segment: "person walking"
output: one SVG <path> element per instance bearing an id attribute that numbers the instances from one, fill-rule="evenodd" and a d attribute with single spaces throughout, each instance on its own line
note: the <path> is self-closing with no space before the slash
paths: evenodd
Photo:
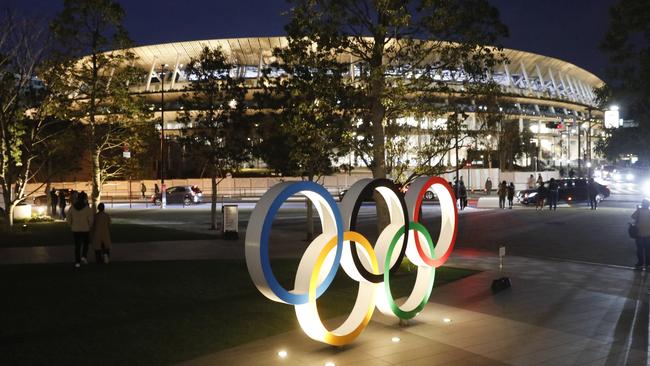
<path id="1" fill-rule="evenodd" d="M 572 167 L 569 171 L 568 176 L 569 174 L 569 178 L 573 179 L 575 176 L 575 172 L 573 168 Z"/>
<path id="2" fill-rule="evenodd" d="M 66 203 L 66 199 L 64 190 L 59 190 L 58 200 L 58 204 L 60 209 L 60 219 L 65 221 L 66 217 L 65 211 Z"/>
<path id="3" fill-rule="evenodd" d="M 160 189 L 157 183 L 155 183 L 154 188 L 154 192 L 156 195 L 160 193 Z"/>
<path id="4" fill-rule="evenodd" d="M 485 183 L 485 187 L 486 195 L 490 195 L 492 188 L 492 182 L 490 177 L 488 177 Z"/>
<path id="5" fill-rule="evenodd" d="M 599 189 L 596 182 L 593 179 L 589 179 L 587 186 L 587 191 L 589 199 L 590 205 L 590 209 L 593 210 L 597 210 L 598 199 Z"/>
<path id="6" fill-rule="evenodd" d="M 461 180 L 459 183 L 459 191 L 460 205 L 460 209 L 463 210 L 467 205 L 467 191 L 463 181 Z"/>
<path id="7" fill-rule="evenodd" d="M 93 214 L 92 209 L 88 206 L 87 195 L 84 193 L 78 194 L 77 199 L 72 206 L 67 215 L 67 222 L 71 229 L 75 245 L 75 268 L 79 268 L 81 263 L 87 264 L 87 256 L 90 239 L 90 233 L 93 222 Z"/>
<path id="8" fill-rule="evenodd" d="M 505 201 L 507 194 L 507 184 L 505 180 L 499 184 L 498 190 L 499 204 L 499 208 L 504 209 L 505 207 Z"/>
<path id="9" fill-rule="evenodd" d="M 507 197 L 508 201 L 509 209 L 512 209 L 513 207 L 513 202 L 515 191 L 515 187 L 513 182 L 510 182 L 510 183 L 507 188 Z"/>
<path id="10" fill-rule="evenodd" d="M 548 193 L 549 210 L 554 210 L 554 212 L 557 208 L 557 203 L 559 196 L 559 186 L 557 182 L 554 178 L 551 178 L 549 182 Z"/>
<path id="11" fill-rule="evenodd" d="M 541 172 L 540 174 L 539 172 L 538 177 L 536 182 L 538 186 L 542 185 L 544 181 L 541 175 Z"/>
<path id="12" fill-rule="evenodd" d="M 97 207 L 98 211 L 94 216 L 93 220 L 92 235 L 92 245 L 95 252 L 95 259 L 97 263 L 101 263 L 108 264 L 110 261 L 110 255 L 111 245 L 110 230 L 111 220 L 109 215 L 105 211 L 105 207 L 104 203 L 100 203 Z"/>
<path id="13" fill-rule="evenodd" d="M 543 210 L 544 207 L 544 203 L 547 196 L 547 190 L 544 184 L 544 182 L 542 182 L 539 186 L 537 190 L 536 201 L 536 210 Z"/>
<path id="14" fill-rule="evenodd" d="M 142 199 L 145 199 L 147 189 L 145 184 L 143 183 L 145 182 L 141 182 L 141 193 Z"/>
<path id="15" fill-rule="evenodd" d="M 635 223 L 637 230 L 636 242 L 637 250 L 637 262 L 634 269 L 647 269 L 650 265 L 650 201 L 647 199 L 643 199 L 641 204 L 631 216 Z"/>
<path id="16" fill-rule="evenodd" d="M 536 182 L 533 174 L 530 174 L 530 175 L 527 181 L 527 189 L 534 189 L 535 187 Z"/>
<path id="17" fill-rule="evenodd" d="M 51 217 L 54 219 L 57 213 L 58 201 L 58 196 L 55 188 L 52 188 L 50 192 L 49 193 L 50 197 L 51 211 Z"/>

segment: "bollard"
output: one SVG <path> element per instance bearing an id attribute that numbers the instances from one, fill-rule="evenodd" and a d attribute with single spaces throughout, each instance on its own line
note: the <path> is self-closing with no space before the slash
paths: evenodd
<path id="1" fill-rule="evenodd" d="M 506 246 L 499 246 L 499 274 L 501 277 L 496 279 L 492 281 L 491 289 L 493 293 L 496 293 L 506 289 L 511 288 L 511 282 L 508 276 L 503 276 L 504 259 L 506 252 Z"/>

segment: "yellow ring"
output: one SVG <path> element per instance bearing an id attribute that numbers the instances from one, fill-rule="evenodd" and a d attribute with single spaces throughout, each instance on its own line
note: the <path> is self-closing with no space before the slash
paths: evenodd
<path id="1" fill-rule="evenodd" d="M 329 331 L 324 334 L 322 341 L 328 344 L 338 346 L 350 343 L 364 330 L 371 318 L 375 308 L 375 302 L 374 297 L 370 301 L 370 305 L 362 322 L 352 331 L 344 335 L 337 335 Z M 316 260 L 310 280 L 308 295 L 308 303 L 317 310 L 316 299 L 316 292 L 318 285 L 318 279 L 320 270 L 325 260 L 329 253 L 337 244 L 337 239 L 335 236 L 326 244 Z M 356 232 L 350 231 L 345 231 L 343 241 L 352 241 L 362 246 L 369 255 L 373 272 L 379 273 L 379 268 L 377 258 L 372 246 L 368 240 L 362 235 Z"/>

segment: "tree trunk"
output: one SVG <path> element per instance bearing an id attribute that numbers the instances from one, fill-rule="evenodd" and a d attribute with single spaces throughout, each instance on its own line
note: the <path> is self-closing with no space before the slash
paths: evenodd
<path id="1" fill-rule="evenodd" d="M 10 203 L 7 209 L 7 214 L 8 216 L 6 217 L 8 225 L 9 226 L 7 227 L 11 229 L 14 225 L 14 213 L 16 205 L 14 202 Z"/>
<path id="2" fill-rule="evenodd" d="M 210 230 L 216 230 L 217 226 L 217 178 L 216 173 L 213 172 L 211 176 L 211 189 L 212 193 L 211 204 L 211 223 Z M 223 227 L 222 230 L 223 232 Z"/>
<path id="3" fill-rule="evenodd" d="M 370 113 L 370 121 L 372 125 L 373 159 L 373 164 L 372 168 L 373 178 L 378 179 L 387 178 L 385 150 L 385 136 L 383 125 L 385 114 L 385 108 L 382 103 L 382 97 L 385 85 L 385 78 L 383 66 L 384 42 L 384 37 L 380 35 L 375 36 L 371 63 L 370 77 L 371 77 L 369 94 L 371 106 Z M 389 224 L 390 220 L 388 209 L 381 195 L 374 191 L 373 196 L 376 203 L 377 223 L 378 232 L 380 232 Z"/>
<path id="4" fill-rule="evenodd" d="M 54 218 L 55 214 L 56 213 L 51 211 L 52 203 L 52 199 L 50 193 L 51 187 L 52 173 L 52 169 L 51 158 L 49 158 L 47 164 L 47 172 L 46 181 L 45 192 L 47 199 L 47 204 L 46 209 L 45 211 L 51 213 L 50 217 Z"/>
<path id="5" fill-rule="evenodd" d="M 101 190 L 102 188 L 101 179 L 100 154 L 93 142 L 92 147 L 92 195 L 91 193 L 93 211 L 96 211 L 96 207 L 101 201 Z"/>

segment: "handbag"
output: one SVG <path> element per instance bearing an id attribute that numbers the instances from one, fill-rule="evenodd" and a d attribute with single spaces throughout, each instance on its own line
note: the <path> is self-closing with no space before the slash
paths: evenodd
<path id="1" fill-rule="evenodd" d="M 630 223 L 628 227 L 628 234 L 630 238 L 635 239 L 638 237 L 638 228 L 636 224 L 634 224 Z"/>

